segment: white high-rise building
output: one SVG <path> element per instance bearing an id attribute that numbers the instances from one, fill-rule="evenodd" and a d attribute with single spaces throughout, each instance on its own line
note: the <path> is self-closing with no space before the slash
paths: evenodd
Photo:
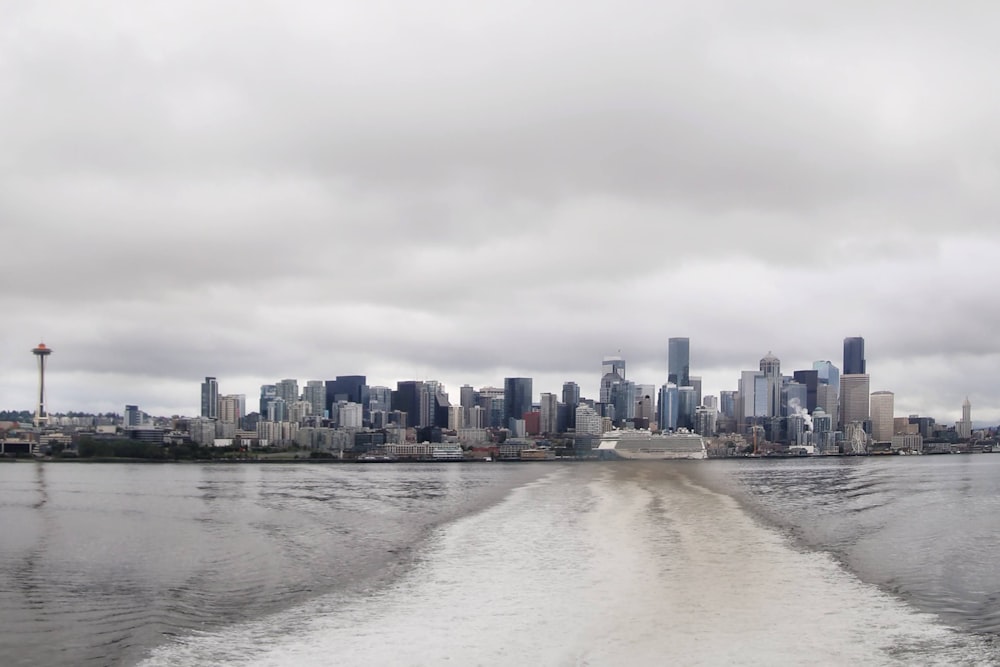
<path id="1" fill-rule="evenodd" d="M 972 434 L 971 404 L 967 396 L 962 405 L 962 420 L 956 423 L 956 430 L 957 434 L 960 439 L 967 439 L 971 438 Z"/>
<path id="2" fill-rule="evenodd" d="M 577 406 L 575 413 L 576 419 L 576 433 L 583 435 L 601 435 L 602 431 L 602 418 L 594 409 L 584 404 Z"/>
<path id="3" fill-rule="evenodd" d="M 780 360 L 770 352 L 768 354 L 760 360 L 760 371 L 766 380 L 766 388 L 767 396 L 765 404 L 766 413 L 762 416 L 771 417 L 776 417 L 781 415 L 781 387 Z"/>
<path id="4" fill-rule="evenodd" d="M 872 393 L 870 397 L 870 406 L 872 426 L 872 436 L 875 442 L 884 443 L 891 442 L 894 431 L 894 394 L 889 391 L 878 391 Z"/>
<path id="5" fill-rule="evenodd" d="M 337 404 L 338 414 L 338 426 L 341 428 L 361 428 L 363 420 L 363 408 L 361 404 L 348 402 L 340 402 Z"/>

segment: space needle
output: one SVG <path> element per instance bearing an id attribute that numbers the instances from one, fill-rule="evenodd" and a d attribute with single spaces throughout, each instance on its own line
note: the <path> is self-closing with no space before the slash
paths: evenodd
<path id="1" fill-rule="evenodd" d="M 34 418 L 34 424 L 36 428 L 40 428 L 48 419 L 45 409 L 45 365 L 47 356 L 53 351 L 42 342 L 32 350 L 38 361 L 39 375 L 39 380 L 37 402 Z"/>

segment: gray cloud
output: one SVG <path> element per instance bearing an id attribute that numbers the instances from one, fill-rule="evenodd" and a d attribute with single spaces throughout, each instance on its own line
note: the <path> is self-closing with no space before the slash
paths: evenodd
<path id="1" fill-rule="evenodd" d="M 952 419 L 970 391 L 978 414 L 1000 419 L 988 377 L 996 372 L 993 259 L 998 248 L 998 95 L 991 66 L 1000 54 L 991 31 L 1000 11 L 988 2 L 950 6 L 849 2 L 819 8 L 795 3 L 513 2 L 491 7 L 386 2 L 80 3 L 6 3 L 0 33 L 0 217 L 3 245 L 0 308 L 18 323 L 0 333 L 0 400 L 11 407 L 27 407 L 32 383 L 30 349 L 41 335 L 57 350 L 52 359 L 54 410 L 139 402 L 169 412 L 193 412 L 201 375 L 219 375 L 224 391 L 254 392 L 261 381 L 364 372 L 380 383 L 418 376 L 497 385 L 507 373 L 534 373 L 538 391 L 575 378 L 593 395 L 601 356 L 621 348 L 637 381 L 662 382 L 667 336 L 691 335 L 693 360 L 711 392 L 735 387 L 736 373 L 772 349 L 792 368 L 839 355 L 844 335 L 866 336 L 874 386 L 895 390 L 898 407 Z"/>

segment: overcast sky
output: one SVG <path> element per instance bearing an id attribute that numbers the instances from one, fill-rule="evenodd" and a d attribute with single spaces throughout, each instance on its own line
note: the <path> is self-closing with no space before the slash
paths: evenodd
<path id="1" fill-rule="evenodd" d="M 954 422 L 967 394 L 976 420 L 1000 421 L 997 287 L 1000 282 L 1000 86 L 998 82 L 1000 3 L 845 0 L 835 3 L 740 1 L 645 2 L 605 1 L 405 2 L 0 0 L 0 408 L 31 409 L 36 376 L 31 350 L 41 339 L 53 348 L 47 379 L 50 410 L 122 411 L 129 402 L 152 414 L 196 414 L 202 377 L 217 376 L 221 393 L 245 393 L 254 406 L 260 383 L 366 373 L 372 385 L 407 379 L 440 379 L 456 401 L 461 383 L 500 385 L 508 375 L 533 375 L 536 395 L 575 379 L 587 396 L 596 396 L 602 356 L 621 352 L 636 383 L 664 383 L 669 336 L 690 336 L 692 374 L 704 376 L 705 394 L 736 388 L 738 373 L 773 350 L 786 373 L 826 358 L 841 366 L 844 336 L 865 336 L 872 390 L 894 390 L 897 416 L 919 413 Z"/>

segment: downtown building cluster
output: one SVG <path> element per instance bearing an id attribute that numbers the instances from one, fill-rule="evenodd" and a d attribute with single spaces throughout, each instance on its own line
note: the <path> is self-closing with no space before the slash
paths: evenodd
<path id="1" fill-rule="evenodd" d="M 603 359 L 598 397 L 584 398 L 576 381 L 564 382 L 561 394 L 541 393 L 536 401 L 531 377 L 507 377 L 500 386 L 462 386 L 456 403 L 441 383 L 433 380 L 399 380 L 394 388 L 368 385 L 364 375 L 337 376 L 334 380 L 309 380 L 301 387 L 295 378 L 261 386 L 256 409 L 248 414 L 245 395 L 220 395 L 216 378 L 208 376 L 202 384 L 200 417 L 189 425 L 195 442 L 252 440 L 259 446 L 297 445 L 305 448 L 360 453 L 380 451 L 409 443 L 457 443 L 468 447 L 504 443 L 528 445 L 558 443 L 579 453 L 589 451 L 599 437 L 612 428 L 640 428 L 661 431 L 689 431 L 726 441 L 733 453 L 859 454 L 877 450 L 920 451 L 924 439 L 942 435 L 933 419 L 919 416 L 895 417 L 893 392 L 870 390 L 863 337 L 844 338 L 842 367 L 825 360 L 783 375 L 779 358 L 770 353 L 761 358 L 757 369 L 740 372 L 736 389 L 704 397 L 701 378 L 691 374 L 690 338 L 668 339 L 666 381 L 660 385 L 637 383 L 627 376 L 625 359 L 616 355 Z M 966 400 L 962 419 L 951 432 L 959 439 L 971 438 L 971 408 Z"/>
<path id="2" fill-rule="evenodd" d="M 768 352 L 754 370 L 741 371 L 734 390 L 703 396 L 701 376 L 692 375 L 690 338 L 668 339 L 666 381 L 659 385 L 638 383 L 627 376 L 625 359 L 619 355 L 603 358 L 597 397 L 583 397 L 576 381 L 564 381 L 560 395 L 542 392 L 536 401 L 532 377 L 506 377 L 502 386 L 462 386 L 454 402 L 442 383 L 432 380 L 398 380 L 394 388 L 368 384 L 365 375 L 336 376 L 334 380 L 309 380 L 303 385 L 291 377 L 261 386 L 259 394 L 250 405 L 245 394 L 222 394 L 216 377 L 203 378 L 198 417 L 151 418 L 136 405 L 126 405 L 121 423 L 109 424 L 105 418 L 90 421 L 96 436 L 121 436 L 153 444 L 194 444 L 244 450 L 294 447 L 344 458 L 378 453 L 400 458 L 462 458 L 464 452 L 477 449 L 500 458 L 543 456 L 539 451 L 561 450 L 564 455 L 587 456 L 605 432 L 617 427 L 665 432 L 694 432 L 713 439 L 714 456 L 757 454 L 855 454 L 896 451 L 923 452 L 925 440 L 953 444 L 986 434 L 973 434 L 969 400 L 962 405 L 962 419 L 952 427 L 942 427 L 926 416 L 896 417 L 893 392 L 871 390 L 863 337 L 844 338 L 842 367 L 825 360 L 784 375 L 779 358 Z M 49 442 L 69 446 L 62 418 L 46 414 L 44 406 L 44 357 L 40 357 L 40 389 L 33 424 L 48 426 L 46 433 L 20 444 L 35 449 Z M 88 426 L 73 425 L 73 432 L 86 431 Z"/>

